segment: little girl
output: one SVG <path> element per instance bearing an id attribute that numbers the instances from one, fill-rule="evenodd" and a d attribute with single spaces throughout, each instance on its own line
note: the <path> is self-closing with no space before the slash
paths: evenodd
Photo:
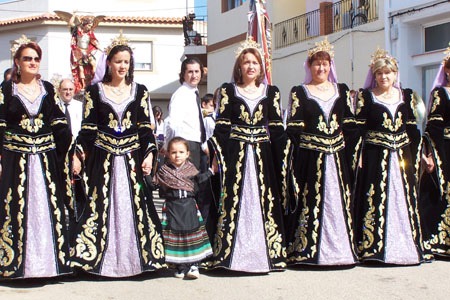
<path id="1" fill-rule="evenodd" d="M 199 174 L 199 172 L 196 168 L 188 159 L 190 154 L 188 142 L 184 139 L 180 137 L 175 137 L 168 142 L 168 162 L 157 171 L 156 178 L 156 183 L 164 190 L 165 202 L 162 211 L 162 223 L 166 254 L 166 262 L 175 264 L 176 268 L 175 277 L 197 279 L 199 275 L 197 263 L 209 256 L 212 255 L 212 251 L 202 217 L 197 206 L 194 193 L 196 185 L 208 179 L 213 173 L 212 169 L 204 173 Z"/>

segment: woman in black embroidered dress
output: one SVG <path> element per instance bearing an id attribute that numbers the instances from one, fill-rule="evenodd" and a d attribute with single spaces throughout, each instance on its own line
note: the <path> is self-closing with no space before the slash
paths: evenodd
<path id="1" fill-rule="evenodd" d="M 151 108 L 148 91 L 145 86 L 133 82 L 133 53 L 125 38 L 121 34 L 107 50 L 107 70 L 102 82 L 88 87 L 85 94 L 85 107 L 82 128 L 77 139 L 77 155 L 74 159 L 74 173 L 79 174 L 82 160 L 83 166 L 82 180 L 87 184 L 88 200 L 82 216 L 77 226 L 71 254 L 72 266 L 80 267 L 89 272 L 104 276 L 115 277 L 131 276 L 164 267 L 164 252 L 160 221 L 151 200 L 146 201 L 146 192 L 142 176 L 150 174 L 154 156 L 157 150 L 150 120 Z"/>
<path id="2" fill-rule="evenodd" d="M 284 267 L 286 257 L 282 219 L 280 184 L 284 176 L 282 172 L 285 137 L 281 114 L 280 94 L 277 87 L 263 83 L 265 75 L 259 47 L 254 41 L 248 40 L 241 49 L 235 63 L 233 74 L 234 82 L 222 84 L 219 92 L 220 96 L 218 114 L 214 133 L 209 141 L 220 164 L 222 190 L 219 205 L 217 228 L 213 248 L 213 259 L 207 263 L 208 267 L 222 267 L 233 270 L 248 272 L 266 272 Z"/>
<path id="3" fill-rule="evenodd" d="M 425 132 L 425 153 L 426 157 L 423 157 L 427 168 L 421 179 L 420 202 L 420 211 L 422 218 L 422 224 L 424 239 L 424 248 L 431 251 L 437 257 L 450 257 L 450 142 L 450 47 L 448 47 L 445 53 L 447 54 L 443 61 L 439 71 L 434 82 L 429 105 L 428 119 Z"/>
<path id="4" fill-rule="evenodd" d="M 357 261 L 354 240 L 352 217 L 352 187 L 353 171 L 356 164 L 355 155 L 359 139 L 358 131 L 352 110 L 353 107 L 348 86 L 337 82 L 334 66 L 332 46 L 326 39 L 309 51 L 305 64 L 306 76 L 304 84 L 292 88 L 287 127 L 287 133 L 293 144 L 292 179 L 292 195 L 286 220 L 288 264 L 353 265 Z"/>
<path id="5" fill-rule="evenodd" d="M 54 93 L 54 88 L 50 83 L 40 79 L 39 69 L 42 52 L 37 44 L 23 36 L 17 42 L 19 46 L 14 55 L 14 66 L 12 79 L 3 83 L 0 92 L 0 152 L 1 156 L 0 205 L 0 278 L 52 277 L 71 272 L 68 266 L 68 251 L 67 230 L 65 222 L 65 204 L 69 204 L 70 192 L 69 168 L 66 159 L 71 140 L 70 128 L 64 114 L 57 105 L 59 101 Z"/>
<path id="6" fill-rule="evenodd" d="M 356 225 L 358 254 L 361 261 L 374 260 L 391 264 L 408 265 L 417 264 L 425 260 L 417 203 L 417 183 L 418 169 L 420 160 L 419 149 L 421 145 L 421 137 L 417 125 L 416 117 L 420 105 L 419 100 L 411 89 L 400 89 L 398 83 L 398 70 L 397 61 L 383 50 L 378 49 L 374 55 L 364 89 L 359 92 L 356 111 L 356 118 L 363 134 L 363 147 L 360 160 L 360 168 L 357 175 L 356 212 L 357 216 Z"/>

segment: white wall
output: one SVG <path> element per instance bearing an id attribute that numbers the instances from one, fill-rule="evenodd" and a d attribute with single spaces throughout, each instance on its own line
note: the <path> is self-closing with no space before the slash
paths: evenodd
<path id="1" fill-rule="evenodd" d="M 178 75 L 184 50 L 184 39 L 181 25 L 117 24 L 110 23 L 101 25 L 94 31 L 102 49 L 106 48 L 110 43 L 112 38 L 117 37 L 121 28 L 126 37 L 132 41 L 151 41 L 153 45 L 153 71 L 135 71 L 135 80 L 140 83 L 145 84 L 150 91 L 152 99 L 169 99 L 174 90 L 179 87 Z M 43 52 L 40 72 L 44 79 L 50 80 L 55 73 L 65 77 L 71 76 L 70 65 L 70 41 L 71 37 L 68 26 L 62 22 L 48 21 L 44 24 L 36 23 L 28 23 L 2 27 L 0 33 L 0 44 L 8 46 L 0 47 L 0 71 L 11 66 L 10 42 L 25 34 L 31 38 L 35 37 Z M 147 1 L 130 0 L 125 1 L 113 0 L 118 5 L 109 5 L 110 8 L 114 7 L 118 11 L 123 8 L 123 13 L 142 8 L 144 4 L 152 17 L 156 11 L 164 17 L 184 17 L 186 1 L 182 0 L 170 1 Z M 66 2 L 53 0 L 49 0 L 50 9 L 70 11 L 74 6 L 75 1 Z M 80 0 L 76 2 L 81 15 L 81 7 L 87 8 L 91 11 L 102 8 L 97 4 L 90 6 L 86 4 L 94 1 Z M 34 0 L 16 1 L 11 4 L 16 7 L 25 3 L 32 4 Z M 143 16 L 145 11 L 141 10 L 142 14 L 134 12 L 134 16 Z M 174 8 L 164 10 L 162 8 L 170 6 Z M 32 8 L 36 10 L 44 7 L 42 6 Z M 1 4 L 0 10 L 5 8 Z M 40 3 L 47 1 L 36 1 Z"/>
<path id="2" fill-rule="evenodd" d="M 413 1 L 390 1 L 387 9 L 392 20 L 391 24 L 386 32 L 386 39 L 391 52 L 399 61 L 399 66 L 401 74 L 401 82 L 403 87 L 408 87 L 414 89 L 426 99 L 429 92 L 429 87 L 423 87 L 423 68 L 427 66 L 436 65 L 440 64 L 444 56 L 442 51 L 434 51 L 430 53 L 425 53 L 425 42 L 424 29 L 427 27 L 450 22 L 450 3 L 441 1 L 421 1 L 417 0 Z M 450 41 L 450 36 L 442 37 L 445 40 Z M 414 10 L 414 13 L 405 13 L 405 12 Z"/>
<path id="3" fill-rule="evenodd" d="M 347 83 L 350 88 L 359 89 L 364 83 L 372 53 L 376 50 L 377 46 L 385 47 L 384 30 L 384 17 L 383 0 L 380 0 L 379 20 L 356 27 L 352 31 L 348 30 L 335 33 L 328 36 L 329 41 L 335 45 L 335 59 L 339 81 Z M 291 46 L 273 51 L 273 81 L 280 89 L 284 107 L 287 106 L 290 88 L 303 82 L 304 76 L 303 64 L 306 58 L 308 49 L 314 47 L 314 42 L 322 40 L 324 36 L 319 38 L 295 44 Z M 208 38 L 209 44 L 218 42 L 247 31 L 246 15 L 249 6 L 241 7 L 221 15 L 220 1 L 208 1 Z M 232 69 L 235 59 L 234 51 L 240 45 L 236 44 L 208 53 L 208 90 L 212 91 L 225 81 L 230 81 Z M 274 3 L 267 5 L 269 17 L 273 14 L 272 10 L 276 10 L 278 6 Z M 233 14 L 232 18 L 225 18 L 226 14 Z M 278 22 L 284 21 L 279 17 Z M 226 33 L 230 28 L 231 33 Z"/>

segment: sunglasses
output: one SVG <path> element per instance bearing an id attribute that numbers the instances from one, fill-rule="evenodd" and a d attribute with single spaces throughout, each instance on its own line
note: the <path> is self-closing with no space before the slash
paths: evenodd
<path id="1" fill-rule="evenodd" d="M 22 57 L 22 61 L 27 62 L 31 62 L 33 60 L 38 63 L 40 62 L 41 58 L 38 57 L 24 56 Z"/>

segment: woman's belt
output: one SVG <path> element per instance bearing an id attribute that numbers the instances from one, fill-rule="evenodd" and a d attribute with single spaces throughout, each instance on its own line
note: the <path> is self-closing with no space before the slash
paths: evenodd
<path id="1" fill-rule="evenodd" d="M 169 190 L 164 192 L 164 198 L 169 201 L 174 200 L 188 198 L 192 198 L 195 196 L 193 192 L 188 191 L 184 190 Z"/>
<path id="2" fill-rule="evenodd" d="M 110 135 L 106 133 L 99 131 L 96 138 L 95 142 L 95 146 L 103 149 L 115 155 L 122 155 L 130 152 L 140 148 L 139 139 L 138 135 L 136 134 L 122 137 L 118 137 Z"/>
<path id="3" fill-rule="evenodd" d="M 55 145 L 53 134 L 49 133 L 37 136 L 23 135 L 9 132 L 5 132 L 3 146 L 4 149 L 15 152 L 33 154 L 37 153 L 41 153 L 53 150 L 56 148 L 56 143 Z"/>
<path id="4" fill-rule="evenodd" d="M 410 143 L 410 140 L 405 130 L 403 133 L 395 134 L 376 131 L 368 131 L 366 134 L 365 142 L 371 144 L 381 146 L 393 150 L 397 150 L 404 147 Z"/>
<path id="5" fill-rule="evenodd" d="M 299 147 L 307 149 L 321 152 L 329 154 L 337 152 L 345 148 L 345 144 L 343 134 L 341 133 L 338 135 L 331 137 L 327 137 L 315 135 L 307 133 L 301 133 L 300 138 Z"/>
<path id="6" fill-rule="evenodd" d="M 270 141 L 267 129 L 265 126 L 239 126 L 235 125 L 231 127 L 230 139 L 241 141 L 248 143 L 257 143 L 268 142 Z"/>

